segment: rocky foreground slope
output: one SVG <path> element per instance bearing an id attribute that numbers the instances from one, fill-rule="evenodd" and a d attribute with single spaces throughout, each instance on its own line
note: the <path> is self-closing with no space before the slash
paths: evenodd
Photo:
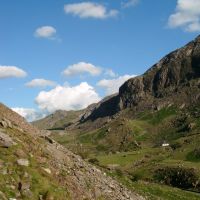
<path id="1" fill-rule="evenodd" d="M 72 153 L 48 137 L 46 136 L 40 136 L 40 132 L 25 121 L 25 120 L 2 104 L 0 104 L 0 185 L 0 199 L 5 200 L 10 199 L 21 199 L 60 200 L 73 199 L 77 200 L 90 199 L 104 199 L 123 200 L 130 199 L 141 200 L 143 198 L 131 191 L 130 191 L 116 181 L 109 177 L 98 169 L 82 160 L 80 157 Z"/>

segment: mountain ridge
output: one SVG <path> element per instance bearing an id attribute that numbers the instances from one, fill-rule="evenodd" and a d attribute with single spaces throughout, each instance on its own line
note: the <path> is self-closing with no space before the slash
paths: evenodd
<path id="1" fill-rule="evenodd" d="M 192 41 L 186 44 L 185 46 L 173 51 L 165 56 L 157 63 L 151 67 L 143 74 L 128 80 L 119 88 L 119 92 L 110 96 L 106 97 L 97 104 L 93 104 L 84 109 L 82 115 L 75 120 L 77 122 L 71 127 L 86 123 L 88 121 L 92 121 L 97 124 L 94 126 L 101 126 L 111 118 L 120 113 L 120 111 L 130 108 L 136 112 L 140 112 L 146 110 L 152 110 L 157 109 L 174 104 L 180 107 L 188 106 L 199 101 L 198 92 L 199 94 L 200 76 L 200 35 Z M 35 123 L 36 127 L 37 123 Z"/>
<path id="2" fill-rule="evenodd" d="M 109 99 L 110 102 L 114 101 L 114 107 L 108 101 L 103 103 L 108 105 L 106 107 L 111 107 L 116 111 L 112 114 L 115 114 L 121 110 L 128 108 L 132 108 L 144 110 L 144 109 L 154 109 L 157 107 L 162 107 L 166 104 L 174 103 L 180 106 L 181 104 L 185 103 L 188 97 L 189 104 L 192 103 L 191 101 L 197 102 L 199 100 L 194 98 L 190 100 L 190 95 L 193 97 L 192 93 L 185 94 L 190 91 L 184 91 L 183 97 L 184 96 L 183 100 L 179 102 L 173 94 L 179 92 L 185 85 L 190 84 L 191 79 L 198 79 L 200 76 L 200 35 L 198 37 L 184 46 L 170 53 L 164 57 L 157 63 L 155 64 L 142 75 L 130 79 L 123 84 L 119 89 L 119 94 L 113 98 Z M 98 113 L 97 115 L 95 109 L 88 118 L 93 120 L 98 118 Z M 162 101 L 163 98 L 169 98 L 173 97 L 173 102 L 169 99 L 163 103 Z M 197 84 L 192 86 L 199 91 L 199 81 Z M 110 114 L 106 114 L 106 111 L 100 114 L 106 116 L 110 116 Z M 101 109 L 101 106 L 98 107 Z"/>

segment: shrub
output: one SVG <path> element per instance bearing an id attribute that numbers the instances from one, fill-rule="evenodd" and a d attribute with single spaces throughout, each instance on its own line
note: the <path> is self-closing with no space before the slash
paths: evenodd
<path id="1" fill-rule="evenodd" d="M 93 164 L 98 165 L 99 165 L 99 160 L 96 158 L 92 158 L 87 161 Z"/>
<path id="2" fill-rule="evenodd" d="M 142 175 L 138 173 L 133 173 L 133 175 L 132 173 L 130 177 L 131 181 L 136 182 L 140 180 L 141 178 L 142 180 Z"/>
<path id="3" fill-rule="evenodd" d="M 174 142 L 176 143 L 173 143 L 169 146 L 174 150 L 175 150 L 181 147 L 181 144 L 179 142 Z"/>
<path id="4" fill-rule="evenodd" d="M 106 151 L 108 149 L 103 145 L 100 144 L 96 146 L 96 150 L 99 151 Z"/>
<path id="5" fill-rule="evenodd" d="M 187 160 L 196 162 L 200 161 L 200 148 L 197 148 L 187 154 Z"/>
<path id="6" fill-rule="evenodd" d="M 164 168 L 156 169 L 154 177 L 157 181 L 176 187 L 184 189 L 189 189 L 194 188 L 198 185 L 199 179 L 199 178 L 195 170 L 191 168 L 190 169 L 179 167 L 166 167 Z"/>
<path id="7" fill-rule="evenodd" d="M 124 176 L 123 175 L 123 171 L 121 169 L 117 168 L 116 170 L 115 168 L 116 175 L 120 177 Z"/>

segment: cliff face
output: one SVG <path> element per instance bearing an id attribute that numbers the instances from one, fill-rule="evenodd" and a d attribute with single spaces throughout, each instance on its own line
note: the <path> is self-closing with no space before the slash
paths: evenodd
<path id="1" fill-rule="evenodd" d="M 169 54 L 147 71 L 144 75 L 128 80 L 125 84 L 120 87 L 119 93 L 121 108 L 133 107 L 144 104 L 148 107 L 153 106 L 154 103 L 159 104 L 159 100 L 162 102 L 165 98 L 168 102 L 172 103 L 169 98 L 174 101 L 178 103 L 184 103 L 188 104 L 192 102 L 190 101 L 196 102 L 198 99 L 198 97 L 191 99 L 190 97 L 192 93 L 194 98 L 194 88 L 197 95 L 199 91 L 200 77 L 200 36 L 193 41 L 188 44 L 184 47 L 177 50 Z M 179 100 L 176 98 L 181 98 L 182 97 L 184 98 Z"/>
<path id="2" fill-rule="evenodd" d="M 147 109 L 158 109 L 167 105 L 172 104 L 179 106 L 183 105 L 186 106 L 196 103 L 200 100 L 200 35 L 195 40 L 189 43 L 185 46 L 169 54 L 163 58 L 142 75 L 134 78 L 130 79 L 121 86 L 119 90 L 119 94 L 109 98 L 99 103 L 98 108 L 93 109 L 86 119 L 91 119 L 93 120 L 102 117 L 110 116 L 115 114 L 119 111 L 127 108 L 131 108 L 135 110 L 141 111 Z"/>
<path id="3" fill-rule="evenodd" d="M 119 111 L 120 111 L 119 104 L 119 96 L 118 94 L 114 94 L 114 95 L 109 96 L 105 98 L 101 101 L 98 103 L 90 105 L 89 107 L 85 109 L 85 111 L 80 120 L 82 122 L 83 122 L 89 119 L 93 121 L 99 118 L 102 118 L 114 115 L 115 114 Z"/>

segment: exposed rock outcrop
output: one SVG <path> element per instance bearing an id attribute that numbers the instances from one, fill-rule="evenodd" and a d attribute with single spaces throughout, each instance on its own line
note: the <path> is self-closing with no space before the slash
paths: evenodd
<path id="1" fill-rule="evenodd" d="M 6 134 L 2 132 L 1 131 L 0 129 L 0 146 L 7 148 L 8 148 L 12 146 L 17 144 L 17 143 L 13 141 L 11 137 Z"/>
<path id="2" fill-rule="evenodd" d="M 92 120 L 103 117 L 110 116 L 116 114 L 120 110 L 130 108 L 141 111 L 147 109 L 159 109 L 165 106 L 174 104 L 180 106 L 187 106 L 199 102 L 200 98 L 200 35 L 195 40 L 189 43 L 185 46 L 171 53 L 166 56 L 153 66 L 146 72 L 142 75 L 128 80 L 121 86 L 119 90 L 119 94 L 110 97 L 99 103 L 97 109 L 96 107 L 90 111 L 90 115 L 87 115 L 87 119 L 92 119 Z"/>
<path id="3" fill-rule="evenodd" d="M 98 118 L 102 118 L 104 117 L 111 116 L 119 111 L 118 102 L 119 102 L 119 98 L 118 94 L 113 94 L 113 95 L 106 97 L 98 103 L 90 105 L 87 109 L 86 107 L 84 114 L 81 116 L 80 121 L 83 122 L 87 120 L 87 119 L 94 120 Z"/>
<path id="4" fill-rule="evenodd" d="M 188 44 L 184 47 L 177 50 L 169 54 L 151 68 L 143 75 L 129 80 L 124 84 L 121 87 L 119 91 L 120 103 L 122 109 L 124 108 L 137 106 L 141 105 L 147 107 L 152 107 L 158 104 L 166 104 L 173 103 L 181 105 L 184 103 L 191 104 L 191 101 L 196 102 L 199 100 L 200 72 L 200 36 L 193 41 Z"/>

